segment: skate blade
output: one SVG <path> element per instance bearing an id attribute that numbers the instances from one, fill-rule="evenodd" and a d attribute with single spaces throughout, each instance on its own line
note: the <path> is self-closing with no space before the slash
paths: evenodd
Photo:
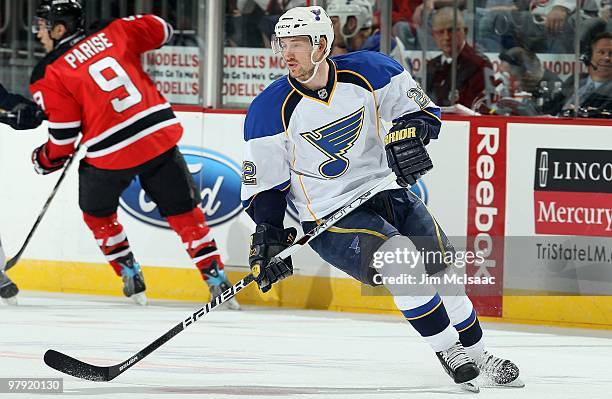
<path id="1" fill-rule="evenodd" d="M 480 387 L 475 382 L 471 381 L 469 382 L 461 383 L 460 385 L 462 389 L 466 390 L 467 391 L 475 393 L 479 393 L 480 391 Z"/>
<path id="2" fill-rule="evenodd" d="M 230 310 L 241 310 L 241 307 L 237 300 L 235 298 L 231 298 L 227 303 L 227 308 Z"/>
<path id="3" fill-rule="evenodd" d="M 147 304 L 147 298 L 145 293 L 143 292 L 135 294 L 134 294 L 130 297 L 135 303 L 139 305 L 144 306 Z"/>
<path id="4" fill-rule="evenodd" d="M 510 382 L 506 384 L 497 384 L 491 381 L 482 384 L 483 387 L 490 388 L 521 388 L 525 387 L 525 383 L 519 378 L 514 379 L 516 380 Z"/>
<path id="5" fill-rule="evenodd" d="M 218 310 L 223 311 L 229 311 L 231 310 L 236 311 L 241 310 L 240 304 L 233 298 L 229 300 L 218 306 Z"/>
<path id="6" fill-rule="evenodd" d="M 17 295 L 14 296 L 9 298 L 2 298 L 2 301 L 6 304 L 10 306 L 17 306 L 18 304 L 18 302 Z"/>

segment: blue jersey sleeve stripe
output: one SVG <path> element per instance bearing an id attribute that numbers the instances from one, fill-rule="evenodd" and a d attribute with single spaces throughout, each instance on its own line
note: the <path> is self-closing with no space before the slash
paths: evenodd
<path id="1" fill-rule="evenodd" d="M 423 112 L 433 117 L 439 121 L 442 122 L 441 119 L 441 111 L 439 108 L 435 107 L 429 107 L 422 109 L 422 113 Z"/>
<path id="2" fill-rule="evenodd" d="M 393 120 L 393 123 L 397 123 L 397 121 L 402 120 L 407 120 L 420 119 L 429 126 L 429 130 L 428 135 L 430 139 L 435 139 L 438 137 L 441 127 L 442 123 L 439 117 L 440 113 L 439 109 L 435 108 L 427 108 L 419 111 L 402 115 L 400 118 Z"/>
<path id="3" fill-rule="evenodd" d="M 291 185 L 290 180 L 288 180 L 268 190 L 270 190 L 287 191 L 290 187 Z M 253 202 L 258 194 L 256 194 L 247 200 L 242 201 L 242 205 L 245 210 L 248 210 L 251 206 Z"/>
<path id="4" fill-rule="evenodd" d="M 434 123 L 438 125 L 442 123 L 440 116 L 441 116 L 439 109 L 435 108 L 426 108 L 419 111 L 414 112 L 405 114 L 393 120 L 393 124 L 394 123 L 399 120 L 408 119 L 406 120 L 413 119 L 423 119 L 429 123 L 429 124 Z"/>
<path id="5" fill-rule="evenodd" d="M 244 124 L 244 140 L 247 142 L 253 139 L 277 135 L 285 132 L 282 115 L 284 103 L 293 91 L 286 78 L 283 77 L 273 83 L 255 98 L 249 108 Z"/>
<path id="6" fill-rule="evenodd" d="M 242 202 L 242 206 L 245 210 L 245 211 L 249 209 L 251 206 L 254 200 L 257 195 L 257 193 L 247 200 L 241 201 Z"/>

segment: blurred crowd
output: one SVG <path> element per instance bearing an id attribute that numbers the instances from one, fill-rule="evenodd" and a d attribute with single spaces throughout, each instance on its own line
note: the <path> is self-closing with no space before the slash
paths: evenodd
<path id="1" fill-rule="evenodd" d="M 392 0 L 392 25 L 391 56 L 411 72 L 438 105 L 458 108 L 456 104 L 480 113 L 508 115 L 550 115 L 557 116 L 612 117 L 612 0 L 582 0 L 580 12 L 576 12 L 576 0 L 474 0 L 472 10 L 467 10 L 467 0 Z M 278 18 L 288 9 L 313 3 L 306 0 L 228 0 L 226 16 L 226 45 L 236 47 L 268 47 Z M 377 0 L 329 0 L 316 2 L 325 7 L 334 24 L 335 38 L 332 55 L 362 50 L 380 51 L 380 8 Z M 574 78 L 572 61 L 578 44 L 582 63 L 578 83 Z M 561 67 L 550 70 L 554 60 L 562 60 Z M 418 72 L 416 58 L 426 56 L 426 62 L 418 62 Z"/>

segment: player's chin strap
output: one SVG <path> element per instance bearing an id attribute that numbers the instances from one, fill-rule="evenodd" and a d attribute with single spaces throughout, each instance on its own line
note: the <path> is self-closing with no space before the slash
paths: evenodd
<path id="1" fill-rule="evenodd" d="M 315 60 L 314 62 L 314 57 L 317 50 L 317 48 L 313 46 L 313 49 L 311 53 L 311 62 L 315 67 L 313 73 L 309 79 L 303 81 L 296 78 L 297 81 L 302 84 L 306 84 L 313 80 L 317 74 L 320 64 L 325 61 L 330 53 L 330 49 L 327 50 L 321 60 L 317 62 Z"/>

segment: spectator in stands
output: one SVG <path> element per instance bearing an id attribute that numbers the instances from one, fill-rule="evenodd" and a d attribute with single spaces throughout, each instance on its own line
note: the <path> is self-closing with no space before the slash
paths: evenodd
<path id="1" fill-rule="evenodd" d="M 571 53 L 573 49 L 573 39 L 575 32 L 575 16 L 576 0 L 551 0 L 547 1 L 533 0 L 529 1 L 525 0 L 512 1 L 502 0 L 488 0 L 487 5 L 487 11 L 479 22 L 478 37 L 483 38 L 483 45 L 486 51 L 501 51 L 515 46 L 522 47 L 534 52 Z"/>
<path id="2" fill-rule="evenodd" d="M 459 0 L 455 4 L 455 0 L 411 0 L 411 3 L 414 8 L 412 19 L 413 26 L 416 26 L 417 36 L 417 40 L 421 48 L 432 50 L 436 49 L 435 41 L 432 36 L 432 15 L 437 10 L 448 7 L 453 7 L 457 4 L 458 10 L 464 11 L 466 7 L 466 0 Z"/>
<path id="3" fill-rule="evenodd" d="M 580 104 L 580 108 L 590 111 L 603 111 L 612 112 L 612 32 L 608 31 L 597 34 L 592 40 L 583 57 L 583 60 L 588 67 L 588 73 L 581 74 L 578 95 L 578 99 Z M 561 110 L 574 110 L 575 106 L 576 97 L 573 93 L 574 83 L 573 75 L 563 84 L 563 92 L 565 101 Z"/>
<path id="4" fill-rule="evenodd" d="M 607 31 L 612 31 L 612 0 L 598 0 L 598 6 L 599 8 L 598 13 L 598 17 L 606 21 L 607 25 Z"/>
<path id="5" fill-rule="evenodd" d="M 612 0 L 587 0 L 583 3 L 582 10 L 585 15 L 602 22 L 604 26 L 604 31 L 612 31 Z"/>
<path id="6" fill-rule="evenodd" d="M 269 47 L 271 35 L 274 33 L 274 27 L 279 18 L 282 13 L 291 8 L 299 6 L 305 6 L 308 0 L 227 0 L 226 5 L 226 41 L 228 45 L 240 47 Z"/>
<path id="7" fill-rule="evenodd" d="M 257 1 L 253 0 L 229 0 L 226 6 L 226 14 L 229 18 L 225 20 L 230 26 L 229 30 L 226 34 L 226 40 L 230 46 L 245 47 L 264 47 L 263 37 L 259 29 L 259 24 L 263 17 L 264 12 Z"/>
<path id="8" fill-rule="evenodd" d="M 500 63 L 500 72 L 507 73 L 510 77 L 510 81 L 516 83 L 516 87 L 511 88 L 511 92 L 525 92 L 531 95 L 530 101 L 535 108 L 536 112 L 540 114 L 551 114 L 555 112 L 555 97 L 560 95 L 562 80 L 553 72 L 543 67 L 542 63 L 535 53 L 520 47 L 514 47 L 499 54 Z"/>
<path id="9" fill-rule="evenodd" d="M 334 28 L 334 34 L 335 38 L 332 49 L 332 55 L 342 54 L 358 50 L 380 51 L 380 39 L 381 35 L 379 30 L 373 31 L 372 27 L 373 23 L 373 16 L 372 3 L 368 0 L 334 0 L 329 3 L 326 11 L 332 21 Z M 391 43 L 391 51 L 389 55 L 398 61 L 408 71 L 412 72 L 412 66 L 403 44 L 399 38 L 393 37 Z"/>
<path id="10" fill-rule="evenodd" d="M 373 15 L 372 6 L 369 0 L 333 0 L 329 2 L 326 10 L 333 24 L 335 37 L 332 49 L 332 55 L 344 54 L 350 52 L 360 50 L 363 45 L 373 31 Z"/>
<path id="11" fill-rule="evenodd" d="M 416 28 L 412 20 L 414 11 L 418 5 L 419 1 L 409 0 L 392 0 L 392 23 L 393 35 L 399 38 L 408 49 L 417 49 Z M 374 16 L 375 26 L 380 26 L 380 11 L 377 11 Z M 380 6 L 377 8 L 380 10 Z"/>
<path id="12" fill-rule="evenodd" d="M 240 21 L 241 13 L 237 6 L 237 0 L 227 0 L 226 4 L 225 21 L 225 34 L 224 41 L 225 46 L 230 47 L 235 47 L 238 45 L 235 39 L 235 37 L 237 30 L 237 25 Z"/>
<path id="13" fill-rule="evenodd" d="M 453 34 L 452 28 L 453 24 L 453 8 L 447 7 L 435 11 L 432 19 L 433 37 L 438 47 L 442 50 L 442 54 L 427 62 L 427 86 L 428 94 L 437 105 L 447 106 L 457 102 L 471 109 L 475 102 L 483 97 L 487 97 L 492 84 L 492 65 L 488 58 L 478 52 L 465 41 L 467 30 L 461 13 L 457 13 L 457 28 L 455 32 L 457 60 L 456 93 L 451 93 L 452 38 Z"/>
<path id="14" fill-rule="evenodd" d="M 263 41 L 265 46 L 269 48 L 272 34 L 274 33 L 274 28 L 279 19 L 282 14 L 291 8 L 305 6 L 310 3 L 306 0 L 255 0 L 263 10 L 264 14 L 258 25 L 261 32 Z"/>

